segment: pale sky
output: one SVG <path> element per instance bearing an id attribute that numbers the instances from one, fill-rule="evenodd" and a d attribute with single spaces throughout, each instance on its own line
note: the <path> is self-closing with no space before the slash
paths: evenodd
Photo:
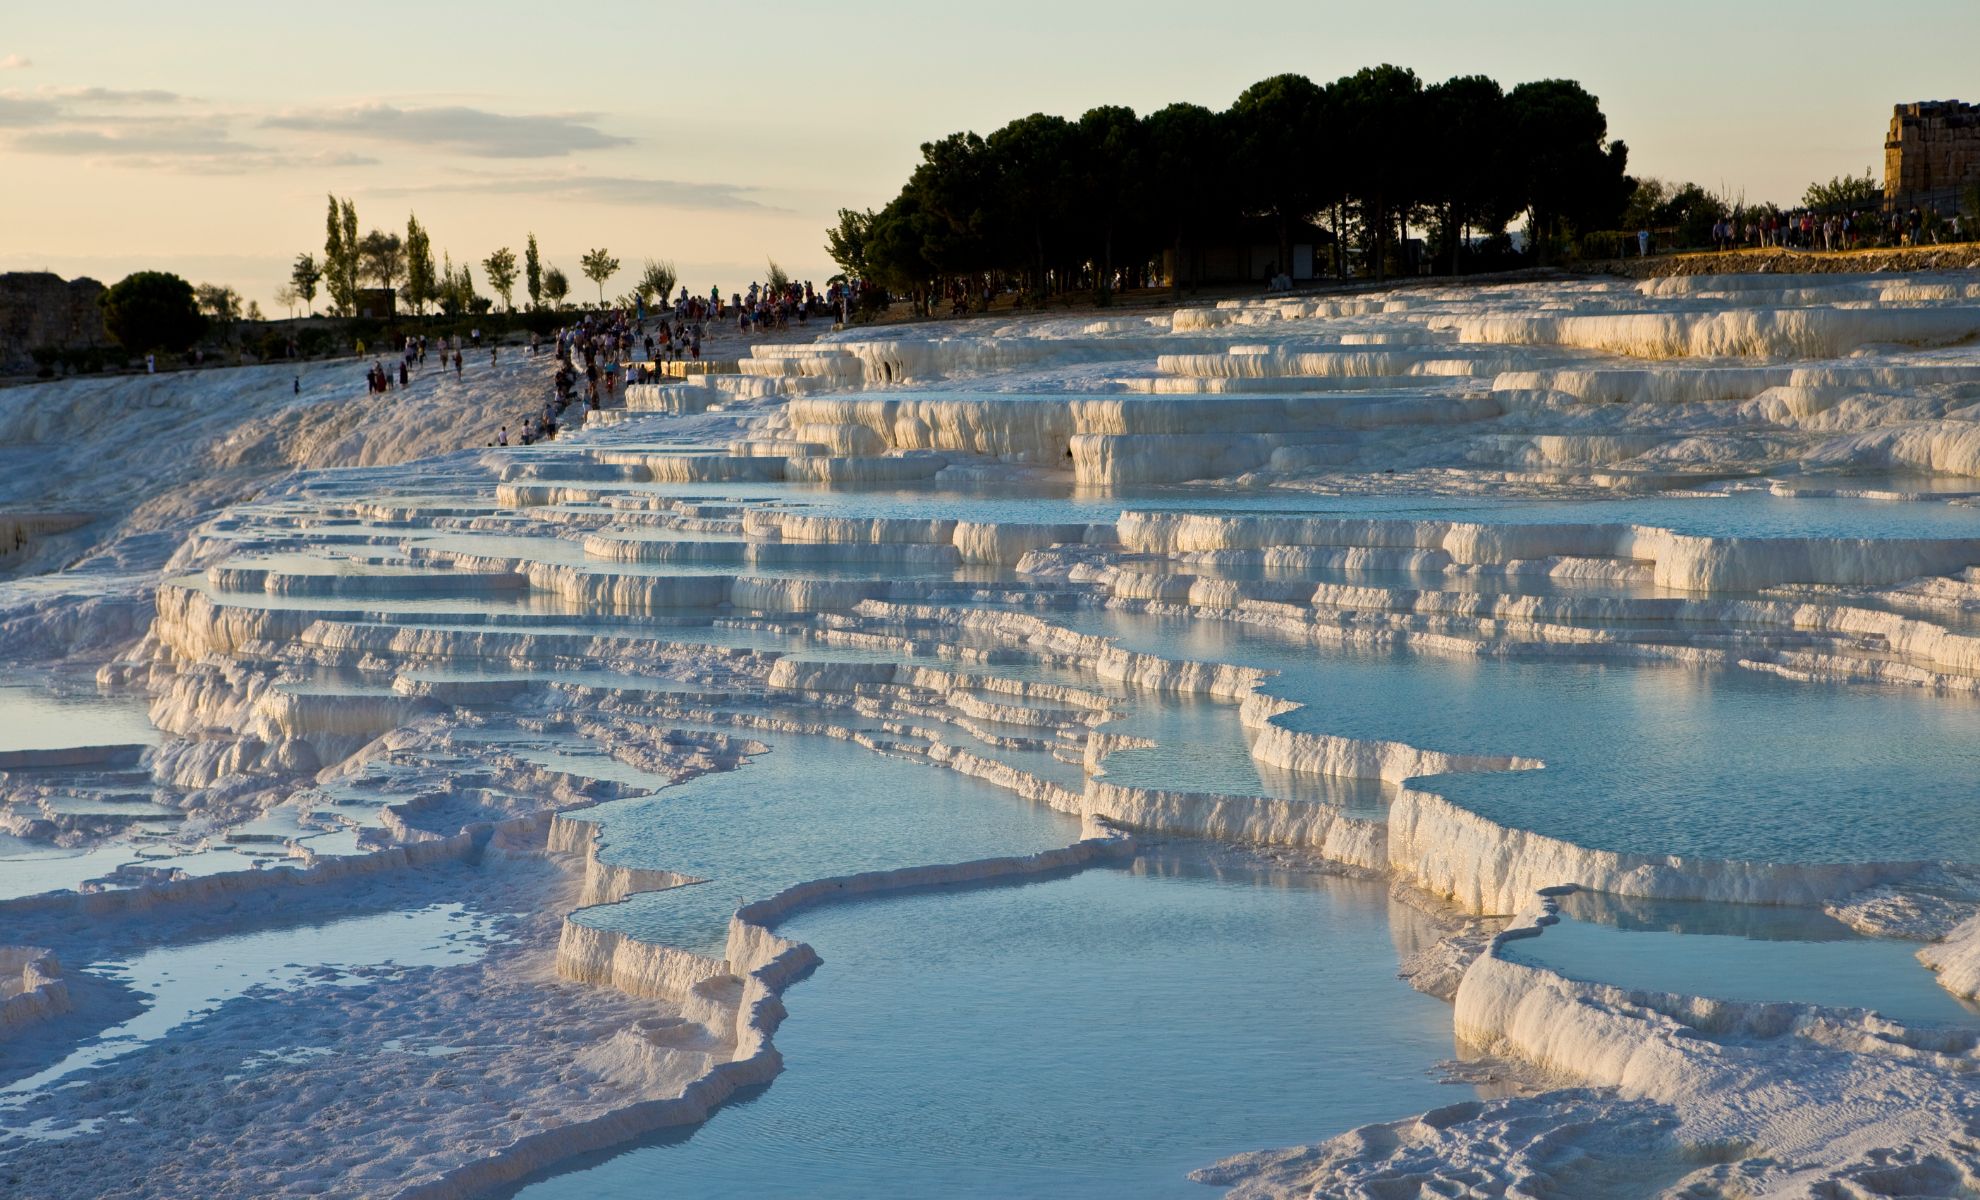
<path id="1" fill-rule="evenodd" d="M 410 209 L 457 261 L 479 259 L 535 230 L 545 258 L 572 276 L 575 295 L 595 294 L 577 269 L 586 248 L 606 246 L 625 264 L 606 294 L 625 290 L 645 257 L 672 258 L 688 286 L 739 291 L 774 257 L 792 276 L 822 281 L 832 270 L 821 245 L 836 208 L 884 204 L 914 166 L 920 143 L 958 129 L 989 130 L 1033 110 L 1074 115 L 1103 102 L 1148 111 L 1179 99 L 1221 109 L 1255 79 L 1294 70 L 1321 81 L 1387 60 L 1432 80 L 1478 71 L 1509 85 L 1538 77 L 1574 77 L 1599 97 L 1635 173 L 1695 181 L 1757 200 L 1795 200 L 1811 179 L 1882 168 L 1882 137 L 1896 101 L 1980 97 L 1980 2 L 1919 0 L 1886 11 L 1851 0 L 1769 4 L 1442 0 L 1249 0 L 1245 3 L 1064 0 L 955 5 L 866 0 L 676 4 L 407 3 L 202 0 L 30 5 L 9 0 L 0 28 L 0 270 L 47 269 L 110 281 L 149 267 L 234 286 L 269 310 L 295 253 L 322 251 L 325 192 L 354 197 L 361 225 L 402 231 Z"/>

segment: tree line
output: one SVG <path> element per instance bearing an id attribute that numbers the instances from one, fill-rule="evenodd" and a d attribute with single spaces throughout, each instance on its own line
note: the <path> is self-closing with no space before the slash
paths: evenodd
<path id="1" fill-rule="evenodd" d="M 1345 275 L 1354 256 L 1378 279 L 1396 266 L 1398 241 L 1411 229 L 1422 230 L 1439 262 L 1460 270 L 1471 235 L 1497 235 L 1523 213 L 1540 262 L 1580 230 L 1614 229 L 1631 192 L 1625 142 L 1611 139 L 1598 99 L 1573 80 L 1539 80 L 1507 89 L 1483 74 L 1426 84 L 1410 69 L 1382 64 L 1322 85 L 1295 73 L 1253 83 L 1223 112 L 1180 102 L 1141 116 L 1125 106 L 1099 106 L 1074 119 L 1036 112 L 984 136 L 962 131 L 921 145 L 921 161 L 895 198 L 879 210 L 843 210 L 827 235 L 827 251 L 846 273 L 898 292 L 922 292 L 946 280 L 993 276 L 1016 282 L 1035 296 L 1082 281 L 1104 293 L 1121 267 L 1139 268 L 1169 250 L 1180 268 L 1187 250 L 1233 237 L 1246 221 L 1263 221 L 1276 239 L 1279 270 L 1289 272 L 1295 231 L 1310 222 L 1331 233 L 1331 270 Z"/>
<path id="2" fill-rule="evenodd" d="M 329 195 L 322 258 L 309 251 L 296 256 L 287 284 L 277 297 L 282 303 L 310 308 L 321 289 L 332 316 L 351 317 L 360 311 L 360 293 L 368 286 L 390 291 L 416 315 L 424 316 L 430 308 L 448 316 L 486 313 L 494 307 L 494 299 L 478 295 L 470 263 L 456 264 L 445 250 L 436 264 L 431 238 L 415 214 L 409 214 L 404 234 L 375 228 L 361 234 L 353 200 Z M 508 245 L 494 250 L 479 262 L 488 285 L 507 311 L 516 312 L 515 286 L 521 282 L 532 310 L 561 309 L 572 288 L 569 278 L 561 268 L 543 263 L 533 231 L 527 236 L 521 261 Z M 604 302 L 603 285 L 622 265 L 606 249 L 596 248 L 581 256 L 582 273 L 598 286 L 600 303 Z M 654 282 L 655 265 L 651 260 L 638 285 L 644 295 Z M 671 284 L 672 268 L 667 264 L 662 274 Z"/>

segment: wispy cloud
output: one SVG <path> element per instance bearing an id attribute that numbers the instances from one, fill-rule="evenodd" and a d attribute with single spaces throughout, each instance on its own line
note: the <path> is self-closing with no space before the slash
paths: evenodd
<path id="1" fill-rule="evenodd" d="M 0 93 L 0 128 L 16 128 L 47 123 L 57 118 L 61 111 L 57 105 L 49 101 L 13 93 Z"/>
<path id="2" fill-rule="evenodd" d="M 598 113 L 506 114 L 463 106 L 404 108 L 387 104 L 372 104 L 317 112 L 287 112 L 263 120 L 265 128 L 343 135 L 443 149 L 471 156 L 497 158 L 529 158 L 552 157 L 631 144 L 631 139 L 603 132 L 595 126 Z"/>
<path id="3" fill-rule="evenodd" d="M 274 169 L 325 169 L 376 165 L 380 160 L 362 154 L 322 151 L 306 154 L 288 154 L 272 150 L 258 149 L 245 152 L 236 151 L 211 154 L 168 153 L 164 154 L 133 153 L 99 159 L 101 164 L 136 170 L 166 170 L 195 175 L 239 175 Z"/>
<path id="4" fill-rule="evenodd" d="M 10 53 L 0 58 L 0 70 L 25 69 L 33 65 L 32 60 L 26 56 L 18 53 Z"/>
<path id="5" fill-rule="evenodd" d="M 180 93 L 156 89 L 122 89 L 93 87 L 46 87 L 0 92 L 0 131 L 13 133 L 0 147 L 14 153 L 85 159 L 95 164 L 142 170 L 168 170 L 196 174 L 236 174 L 265 169 L 366 165 L 377 163 L 374 157 L 339 148 L 266 144 L 237 137 L 238 113 L 201 111 Z"/>
<path id="6" fill-rule="evenodd" d="M 38 90 L 37 95 L 68 101 L 97 104 L 140 105 L 163 105 L 178 104 L 188 98 L 178 93 L 157 89 L 128 90 L 91 86 L 87 87 L 45 87 Z"/>
<path id="7" fill-rule="evenodd" d="M 136 169 L 170 169 L 203 174 L 229 174 L 284 167 L 365 165 L 377 161 L 369 156 L 330 150 L 300 152 L 238 140 L 223 118 L 181 119 L 139 118 L 109 124 L 65 123 L 57 127 L 27 129 L 13 137 L 9 148 L 21 153 L 84 158 L 98 163 Z"/>
<path id="8" fill-rule="evenodd" d="M 226 154 L 256 149 L 233 139 L 223 124 L 196 121 L 179 123 L 154 123 L 116 127 L 68 127 L 22 133 L 14 141 L 14 148 L 30 153 L 54 155 L 181 154 L 205 155 Z"/>
<path id="9" fill-rule="evenodd" d="M 508 175 L 476 172 L 454 175 L 438 181 L 417 186 L 375 189 L 385 195 L 448 192 L 541 196 L 569 202 L 643 206 L 695 210 L 750 210 L 764 212 L 784 212 L 752 198 L 753 186 L 720 182 L 701 182 L 625 176 L 563 175 Z"/>

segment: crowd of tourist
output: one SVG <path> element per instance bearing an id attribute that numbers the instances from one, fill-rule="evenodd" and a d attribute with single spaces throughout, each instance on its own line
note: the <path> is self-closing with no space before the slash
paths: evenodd
<path id="1" fill-rule="evenodd" d="M 793 319 L 802 323 L 813 317 L 834 316 L 843 321 L 850 315 L 841 294 L 849 295 L 840 284 L 831 285 L 825 293 L 818 292 L 810 281 L 798 282 L 793 281 L 779 287 L 752 282 L 746 294 L 739 293 L 732 295 L 732 306 L 736 311 L 738 332 L 746 336 L 772 329 L 784 330 Z"/>
<path id="2" fill-rule="evenodd" d="M 719 287 L 700 297 L 684 286 L 670 302 L 664 298 L 650 310 L 642 300 L 635 308 L 586 312 L 545 338 L 532 332 L 526 349 L 529 357 L 550 353 L 558 361 L 543 408 L 525 413 L 517 423 L 500 425 L 492 445 L 529 445 L 556 437 L 567 408 L 581 402 L 589 412 L 603 408 L 621 386 L 621 364 L 627 364 L 624 384 L 653 381 L 664 373 L 663 364 L 700 360 L 710 324 L 733 315 L 743 336 L 780 329 L 815 318 L 849 320 L 860 299 L 860 284 L 834 283 L 821 292 L 806 280 L 775 287 L 755 282 L 725 302 Z M 421 373 L 430 352 L 437 352 L 442 371 L 451 366 L 458 378 L 464 378 L 464 340 L 458 335 L 429 337 L 422 334 L 404 338 L 395 371 L 376 359 L 366 373 L 368 390 L 376 396 L 407 387 Z M 489 344 L 489 365 L 497 363 L 500 346 Z M 477 354 L 481 344 L 479 329 L 470 336 Z M 362 341 L 355 344 L 358 358 L 366 357 Z"/>
<path id="3" fill-rule="evenodd" d="M 1782 212 L 1735 213 L 1712 224 L 1712 238 L 1715 249 L 1722 251 L 1744 248 L 1781 248 L 1814 251 L 1852 250 L 1874 246 L 1907 247 L 1967 241 L 1959 211 L 1943 212 L 1935 205 L 1872 209 L 1825 212 L 1804 209 Z"/>
<path id="4" fill-rule="evenodd" d="M 451 365 L 458 379 L 462 376 L 464 368 L 460 336 L 429 339 L 424 334 L 403 338 L 396 370 L 396 385 L 402 389 L 410 385 L 412 379 L 426 364 L 430 346 L 437 350 L 442 371 Z M 367 375 L 368 392 L 375 395 L 390 393 L 394 385 L 393 371 L 383 365 L 382 360 L 375 360 Z M 355 344 L 358 356 L 363 357 L 365 350 L 364 342 L 360 341 Z"/>

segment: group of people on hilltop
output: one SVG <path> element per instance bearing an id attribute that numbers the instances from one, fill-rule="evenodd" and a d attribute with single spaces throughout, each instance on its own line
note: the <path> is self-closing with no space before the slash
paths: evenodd
<path id="1" fill-rule="evenodd" d="M 1823 213 L 1807 208 L 1786 212 L 1736 213 L 1713 224 L 1712 235 L 1715 248 L 1725 252 L 1742 247 L 1832 251 L 1849 250 L 1875 245 L 1914 246 L 1966 240 L 1959 212 L 1945 214 L 1935 205 L 1884 210 L 1855 209 Z"/>
<path id="2" fill-rule="evenodd" d="M 792 281 L 780 288 L 752 282 L 746 294 L 737 294 L 732 298 L 737 314 L 738 332 L 745 336 L 771 329 L 785 329 L 793 317 L 802 324 L 811 317 L 832 315 L 830 302 L 807 281 Z"/>
<path id="3" fill-rule="evenodd" d="M 849 317 L 858 295 L 857 285 L 834 284 L 822 294 L 808 282 L 794 282 L 780 289 L 753 283 L 746 294 L 736 292 L 725 306 L 718 286 L 702 298 L 683 286 L 670 303 L 663 299 L 650 313 L 642 300 L 633 310 L 617 309 L 580 314 L 571 324 L 555 329 L 547 348 L 559 360 L 543 410 L 525 415 L 512 441 L 508 424 L 499 428 L 495 445 L 529 444 L 555 437 L 564 412 L 581 399 L 590 411 L 599 410 L 617 389 L 620 363 L 632 360 L 636 351 L 644 350 L 644 358 L 626 382 L 648 382 L 657 376 L 660 362 L 700 360 L 708 321 L 721 319 L 729 307 L 736 312 L 740 330 L 745 333 L 785 327 L 793 317 L 802 323 L 813 316 Z M 534 357 L 546 348 L 541 335 L 532 334 L 528 353 Z M 423 361 L 426 342 L 417 338 L 418 361 Z M 457 372 L 461 363 L 457 337 L 453 354 Z M 448 351 L 445 339 L 440 339 L 443 364 Z"/>

